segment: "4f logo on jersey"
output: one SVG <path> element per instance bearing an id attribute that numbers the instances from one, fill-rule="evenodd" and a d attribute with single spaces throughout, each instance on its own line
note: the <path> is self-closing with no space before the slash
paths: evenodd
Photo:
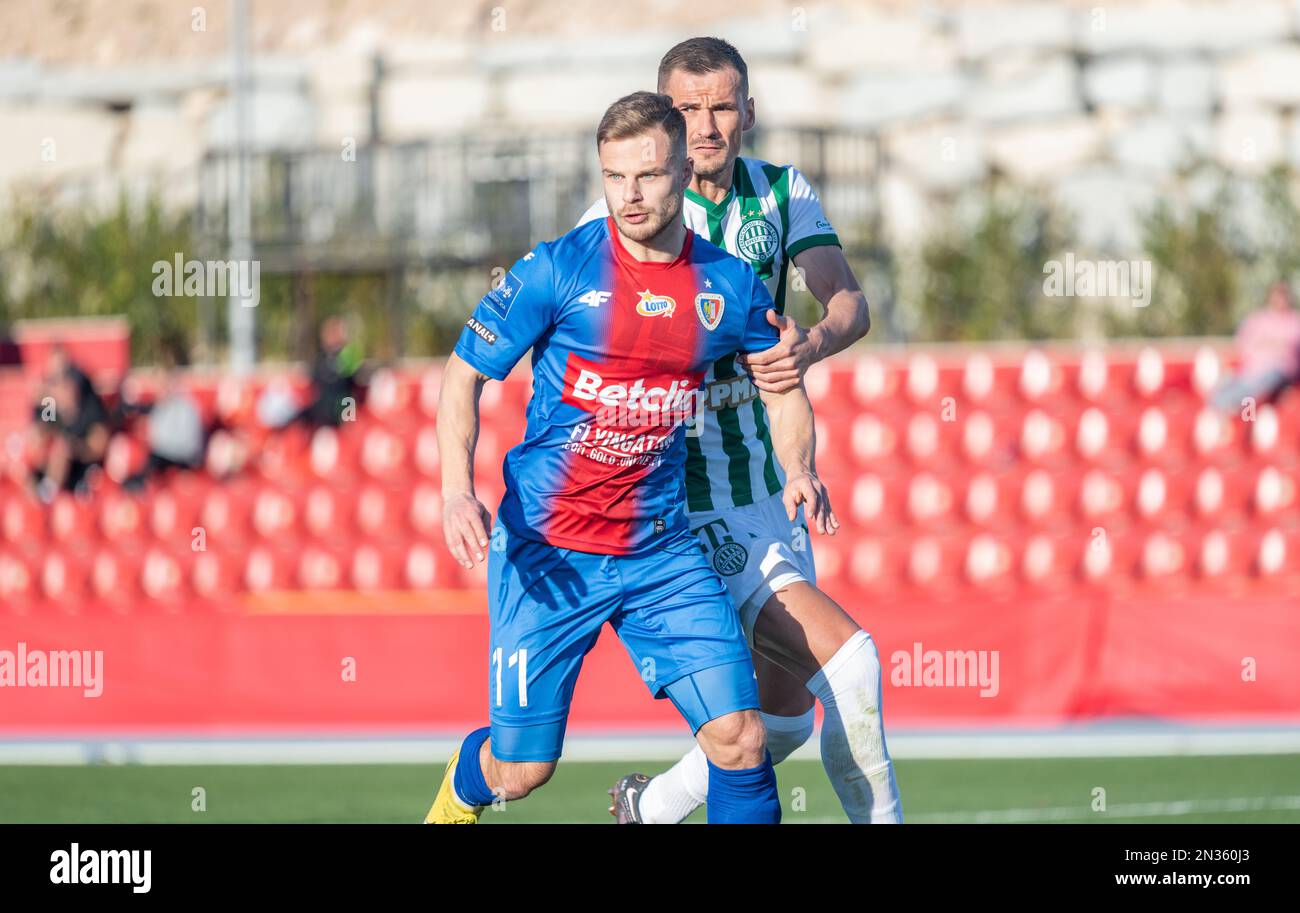
<path id="1" fill-rule="evenodd" d="M 612 296 L 612 292 L 601 290 L 591 290 L 576 299 L 581 303 L 594 308 L 604 303 Z"/>
<path id="2" fill-rule="evenodd" d="M 695 299 L 695 306 L 698 317 L 707 330 L 712 331 L 719 325 L 724 311 L 725 301 L 722 295 L 715 293 L 699 293 Z"/>
<path id="3" fill-rule="evenodd" d="M 663 295 L 655 295 L 647 289 L 639 293 L 639 299 L 636 309 L 637 313 L 644 317 L 672 316 L 676 307 L 674 298 Z"/>

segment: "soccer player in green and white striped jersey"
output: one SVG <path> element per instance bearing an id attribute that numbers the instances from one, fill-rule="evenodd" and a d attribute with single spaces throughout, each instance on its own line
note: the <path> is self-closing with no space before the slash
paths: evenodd
<path id="1" fill-rule="evenodd" d="M 733 46 L 717 38 L 693 38 L 670 49 L 659 64 L 658 87 L 685 116 L 694 175 L 682 209 L 688 227 L 751 264 L 774 296 L 780 340 L 771 350 L 744 358 L 733 355 L 715 361 L 704 382 L 698 436 L 688 438 L 687 507 L 693 529 L 734 599 L 753 649 L 772 763 L 779 763 L 812 735 L 815 699 L 824 704 L 821 751 L 824 766 L 849 819 L 856 823 L 901 823 L 901 803 L 882 728 L 880 663 L 874 642 L 841 607 L 817 588 L 808 528 L 800 511 L 791 517 L 781 502 L 785 474 L 776 458 L 759 389 L 782 392 L 800 384 L 807 367 L 860 339 L 869 329 L 868 305 L 813 188 L 797 169 L 739 156 L 742 134 L 755 125 L 754 102 L 749 96 L 746 64 Z M 633 773 L 611 789 L 619 822 L 675 823 L 702 804 L 707 793 L 707 761 L 697 748 L 666 773 L 650 778 Z M 792 264 L 802 272 L 808 288 L 826 309 L 822 321 L 806 330 L 784 314 Z M 604 199 L 593 205 L 580 221 L 607 216 Z"/>

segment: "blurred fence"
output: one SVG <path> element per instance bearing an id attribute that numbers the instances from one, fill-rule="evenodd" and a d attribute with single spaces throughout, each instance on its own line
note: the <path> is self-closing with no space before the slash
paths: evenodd
<path id="1" fill-rule="evenodd" d="M 353 150 L 269 151 L 250 154 L 255 243 L 265 271 L 287 272 L 306 267 L 345 271 L 387 269 L 415 266 L 438 269 L 511 262 L 534 244 L 566 233 L 601 190 L 592 134 L 571 132 L 464 136 L 416 142 L 366 145 Z M 866 132 L 794 129 L 754 132 L 749 154 L 779 162 L 796 162 L 818 188 L 847 248 L 865 255 L 879 215 L 873 192 L 879 160 L 876 136 Z M 217 242 L 226 237 L 227 198 L 234 162 L 232 153 L 212 152 L 200 162 L 197 225 L 200 236 Z"/>

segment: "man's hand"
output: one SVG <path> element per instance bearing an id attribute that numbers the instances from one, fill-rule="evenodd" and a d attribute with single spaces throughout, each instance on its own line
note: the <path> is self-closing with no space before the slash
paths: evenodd
<path id="1" fill-rule="evenodd" d="M 738 360 L 742 367 L 750 373 L 756 386 L 761 390 L 773 393 L 784 393 L 798 385 L 807 369 L 819 358 L 808 331 L 790 317 L 777 314 L 775 310 L 769 309 L 766 314 L 768 322 L 778 329 L 780 336 L 776 345 L 759 353 L 741 354 Z"/>
<path id="2" fill-rule="evenodd" d="M 480 562 L 484 561 L 484 553 L 488 545 L 487 529 L 491 522 L 491 517 L 485 506 L 470 493 L 461 493 L 447 498 L 444 503 L 443 529 L 447 547 L 458 562 L 467 569 L 472 569 L 473 564 L 469 556 Z"/>
<path id="3" fill-rule="evenodd" d="M 821 534 L 834 535 L 840 525 L 831 508 L 829 495 L 825 486 L 813 472 L 804 472 L 788 477 L 782 498 L 787 511 L 788 518 L 792 523 L 796 518 L 799 505 L 805 505 L 805 516 Z"/>

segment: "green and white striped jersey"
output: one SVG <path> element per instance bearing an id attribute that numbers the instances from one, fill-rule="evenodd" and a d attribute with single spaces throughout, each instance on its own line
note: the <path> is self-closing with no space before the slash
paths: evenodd
<path id="1" fill-rule="evenodd" d="M 771 293 L 778 313 L 784 313 L 790 262 L 799 252 L 821 245 L 839 245 L 838 238 L 809 182 L 792 166 L 778 166 L 755 159 L 737 157 L 731 189 L 723 200 L 715 204 L 689 189 L 685 190 L 684 219 L 691 230 L 750 264 Z M 698 436 L 687 436 L 687 510 L 692 513 L 748 505 L 782 491 L 785 476 L 774 454 L 767 415 L 756 388 L 735 363 L 734 353 L 714 362 L 703 381 L 703 403 Z M 609 215 L 603 197 L 586 211 L 578 224 Z"/>

